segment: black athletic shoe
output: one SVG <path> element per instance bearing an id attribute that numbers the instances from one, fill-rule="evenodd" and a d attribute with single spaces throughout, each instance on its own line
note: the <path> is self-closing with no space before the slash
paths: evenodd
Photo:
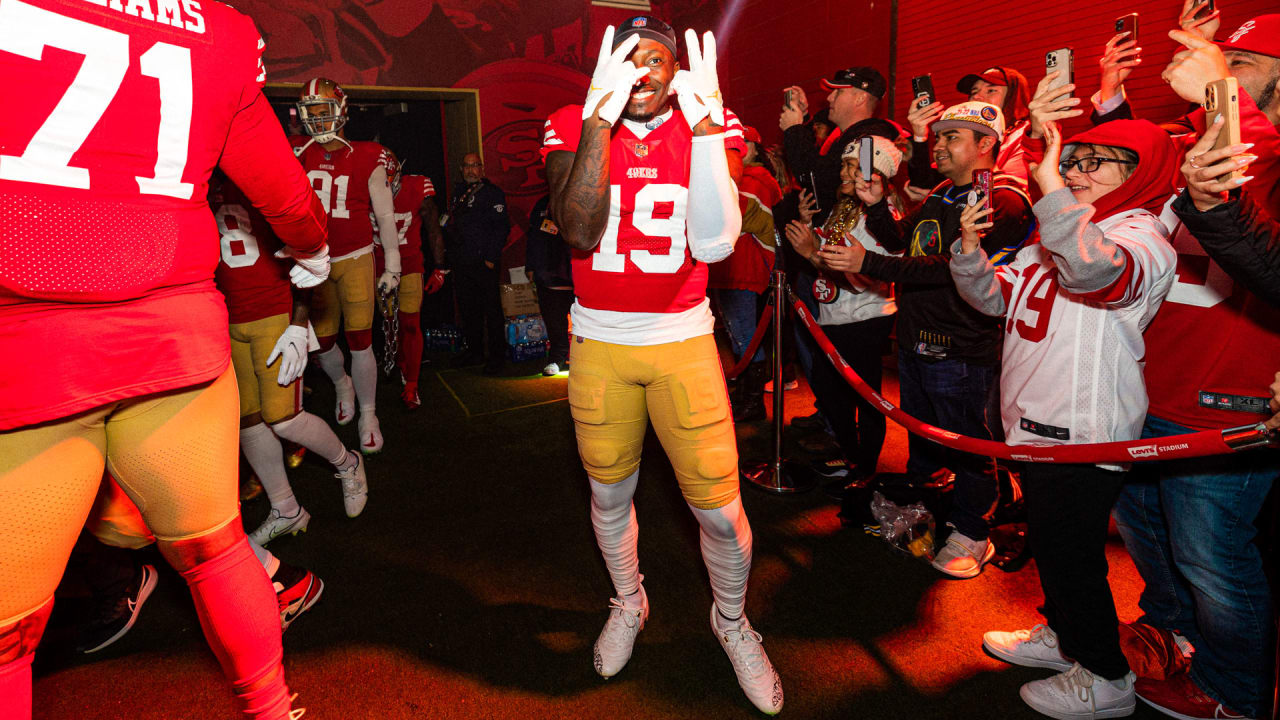
<path id="1" fill-rule="evenodd" d="M 141 566 L 134 580 L 127 588 L 125 594 L 116 598 L 108 598 L 100 599 L 98 609 L 86 632 L 86 638 L 79 648 L 81 652 L 88 654 L 104 649 L 126 635 L 137 620 L 143 605 L 156 586 L 158 575 L 155 567 L 149 564 Z"/>

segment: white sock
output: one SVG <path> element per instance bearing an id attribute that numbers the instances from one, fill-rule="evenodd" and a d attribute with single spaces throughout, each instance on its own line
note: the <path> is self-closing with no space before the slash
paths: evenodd
<path id="1" fill-rule="evenodd" d="M 608 484 L 590 478 L 591 495 L 591 518 L 598 545 L 617 593 L 621 597 L 635 596 L 640 590 L 640 576 L 638 564 L 638 525 L 632 499 L 638 483 L 638 470 L 620 482 Z"/>
<path id="2" fill-rule="evenodd" d="M 269 578 L 273 577 L 280 567 L 280 562 L 270 551 L 253 541 L 252 537 L 247 539 L 255 555 L 264 568 Z"/>
<path id="3" fill-rule="evenodd" d="M 265 423 L 259 423 L 240 430 L 240 441 L 241 449 L 250 466 L 259 479 L 270 501 L 271 506 L 283 516 L 295 516 L 300 508 L 295 498 L 285 470 L 282 447 L 278 438 Z"/>
<path id="4" fill-rule="evenodd" d="M 345 360 L 339 347 L 335 345 L 328 350 L 313 354 L 317 363 L 335 384 L 341 383 L 346 376 L 344 366 Z"/>
<path id="5" fill-rule="evenodd" d="M 717 509 L 705 510 L 690 506 L 700 525 L 700 541 L 703 558 L 708 571 L 713 595 L 719 614 L 727 620 L 735 620 L 743 616 L 752 555 L 752 534 L 739 497 L 735 497 L 729 504 Z"/>
<path id="6" fill-rule="evenodd" d="M 340 470 L 350 466 L 353 459 L 347 449 L 328 424 L 319 417 L 303 410 L 292 418 L 272 425 L 271 428 L 279 437 L 296 443 L 324 458 Z"/>
<path id="7" fill-rule="evenodd" d="M 374 414 L 376 402 L 377 368 L 377 360 L 371 347 L 361 350 L 352 352 L 351 373 L 361 415 L 368 414 Z"/>

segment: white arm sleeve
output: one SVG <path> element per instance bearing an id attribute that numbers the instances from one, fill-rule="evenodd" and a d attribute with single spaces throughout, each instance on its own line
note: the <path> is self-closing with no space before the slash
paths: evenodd
<path id="1" fill-rule="evenodd" d="M 720 261 L 729 256 L 740 233 L 742 220 L 737 198 L 737 188 L 730 177 L 723 133 L 692 138 L 687 221 L 687 235 L 691 254 L 695 260 L 708 263 Z"/>
<path id="2" fill-rule="evenodd" d="M 399 237 L 394 218 L 394 199 L 386 175 L 385 167 L 379 163 L 369 177 L 368 186 L 372 209 L 376 221 L 380 243 L 384 252 L 384 264 L 386 271 L 398 274 L 401 272 L 401 265 L 399 247 Z"/>

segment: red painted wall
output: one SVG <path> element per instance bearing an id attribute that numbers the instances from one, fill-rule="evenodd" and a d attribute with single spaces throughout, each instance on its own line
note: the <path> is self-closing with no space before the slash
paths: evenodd
<path id="1" fill-rule="evenodd" d="M 744 121 L 760 130 L 766 144 L 782 140 L 777 122 L 782 103 L 782 88 L 794 84 L 804 88 L 814 111 L 825 106 L 825 93 L 819 87 L 819 80 L 832 75 L 836 69 L 857 65 L 874 66 L 889 78 L 891 3 L 887 0 L 851 2 L 847 0 L 726 0 L 720 75 L 727 102 Z"/>

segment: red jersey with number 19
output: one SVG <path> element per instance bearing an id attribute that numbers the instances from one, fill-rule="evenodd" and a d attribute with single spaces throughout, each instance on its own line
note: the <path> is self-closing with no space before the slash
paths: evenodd
<path id="1" fill-rule="evenodd" d="M 219 377 L 229 363 L 226 308 L 212 281 L 218 255 L 218 236 L 206 199 L 210 170 L 218 164 L 254 200 L 284 241 L 304 253 L 317 252 L 324 244 L 324 218 L 261 90 L 265 78 L 260 59 L 262 42 L 250 18 L 219 2 L 179 0 L 86 1 L 82 0 L 0 0 L 0 73 L 9 98 L 0 135 L 0 369 L 0 431 L 55 420 L 122 399 L 190 386 Z"/>
<path id="2" fill-rule="evenodd" d="M 677 108 L 645 125 L 622 120 L 615 124 L 610 141 L 610 215 L 602 238 L 593 252 L 571 251 L 576 302 L 572 314 L 575 335 L 622 344 L 645 345 L 673 342 L 710 333 L 713 325 L 706 295 L 708 265 L 694 261 L 687 246 L 686 225 L 692 132 Z M 561 150 L 576 152 L 581 133 L 582 105 L 571 105 L 552 113 L 546 124 L 542 156 Z M 745 152 L 740 121 L 726 110 L 725 148 Z"/>
<path id="3" fill-rule="evenodd" d="M 369 188 L 370 177 L 378 166 L 385 166 L 388 161 L 387 150 L 377 142 L 351 141 L 351 147 L 343 147 L 330 151 L 306 136 L 290 136 L 291 141 L 316 194 L 329 217 L 328 223 L 330 254 L 332 261 L 358 256 L 371 250 L 375 232 L 368 221 L 372 209 Z"/>
<path id="4" fill-rule="evenodd" d="M 212 189 L 209 199 L 220 234 L 220 258 L 215 274 L 216 285 L 224 295 L 231 324 L 241 324 L 292 312 L 292 295 L 289 277 L 290 262 L 274 257 L 281 244 L 264 220 L 234 184 L 224 181 L 220 186 Z"/>

